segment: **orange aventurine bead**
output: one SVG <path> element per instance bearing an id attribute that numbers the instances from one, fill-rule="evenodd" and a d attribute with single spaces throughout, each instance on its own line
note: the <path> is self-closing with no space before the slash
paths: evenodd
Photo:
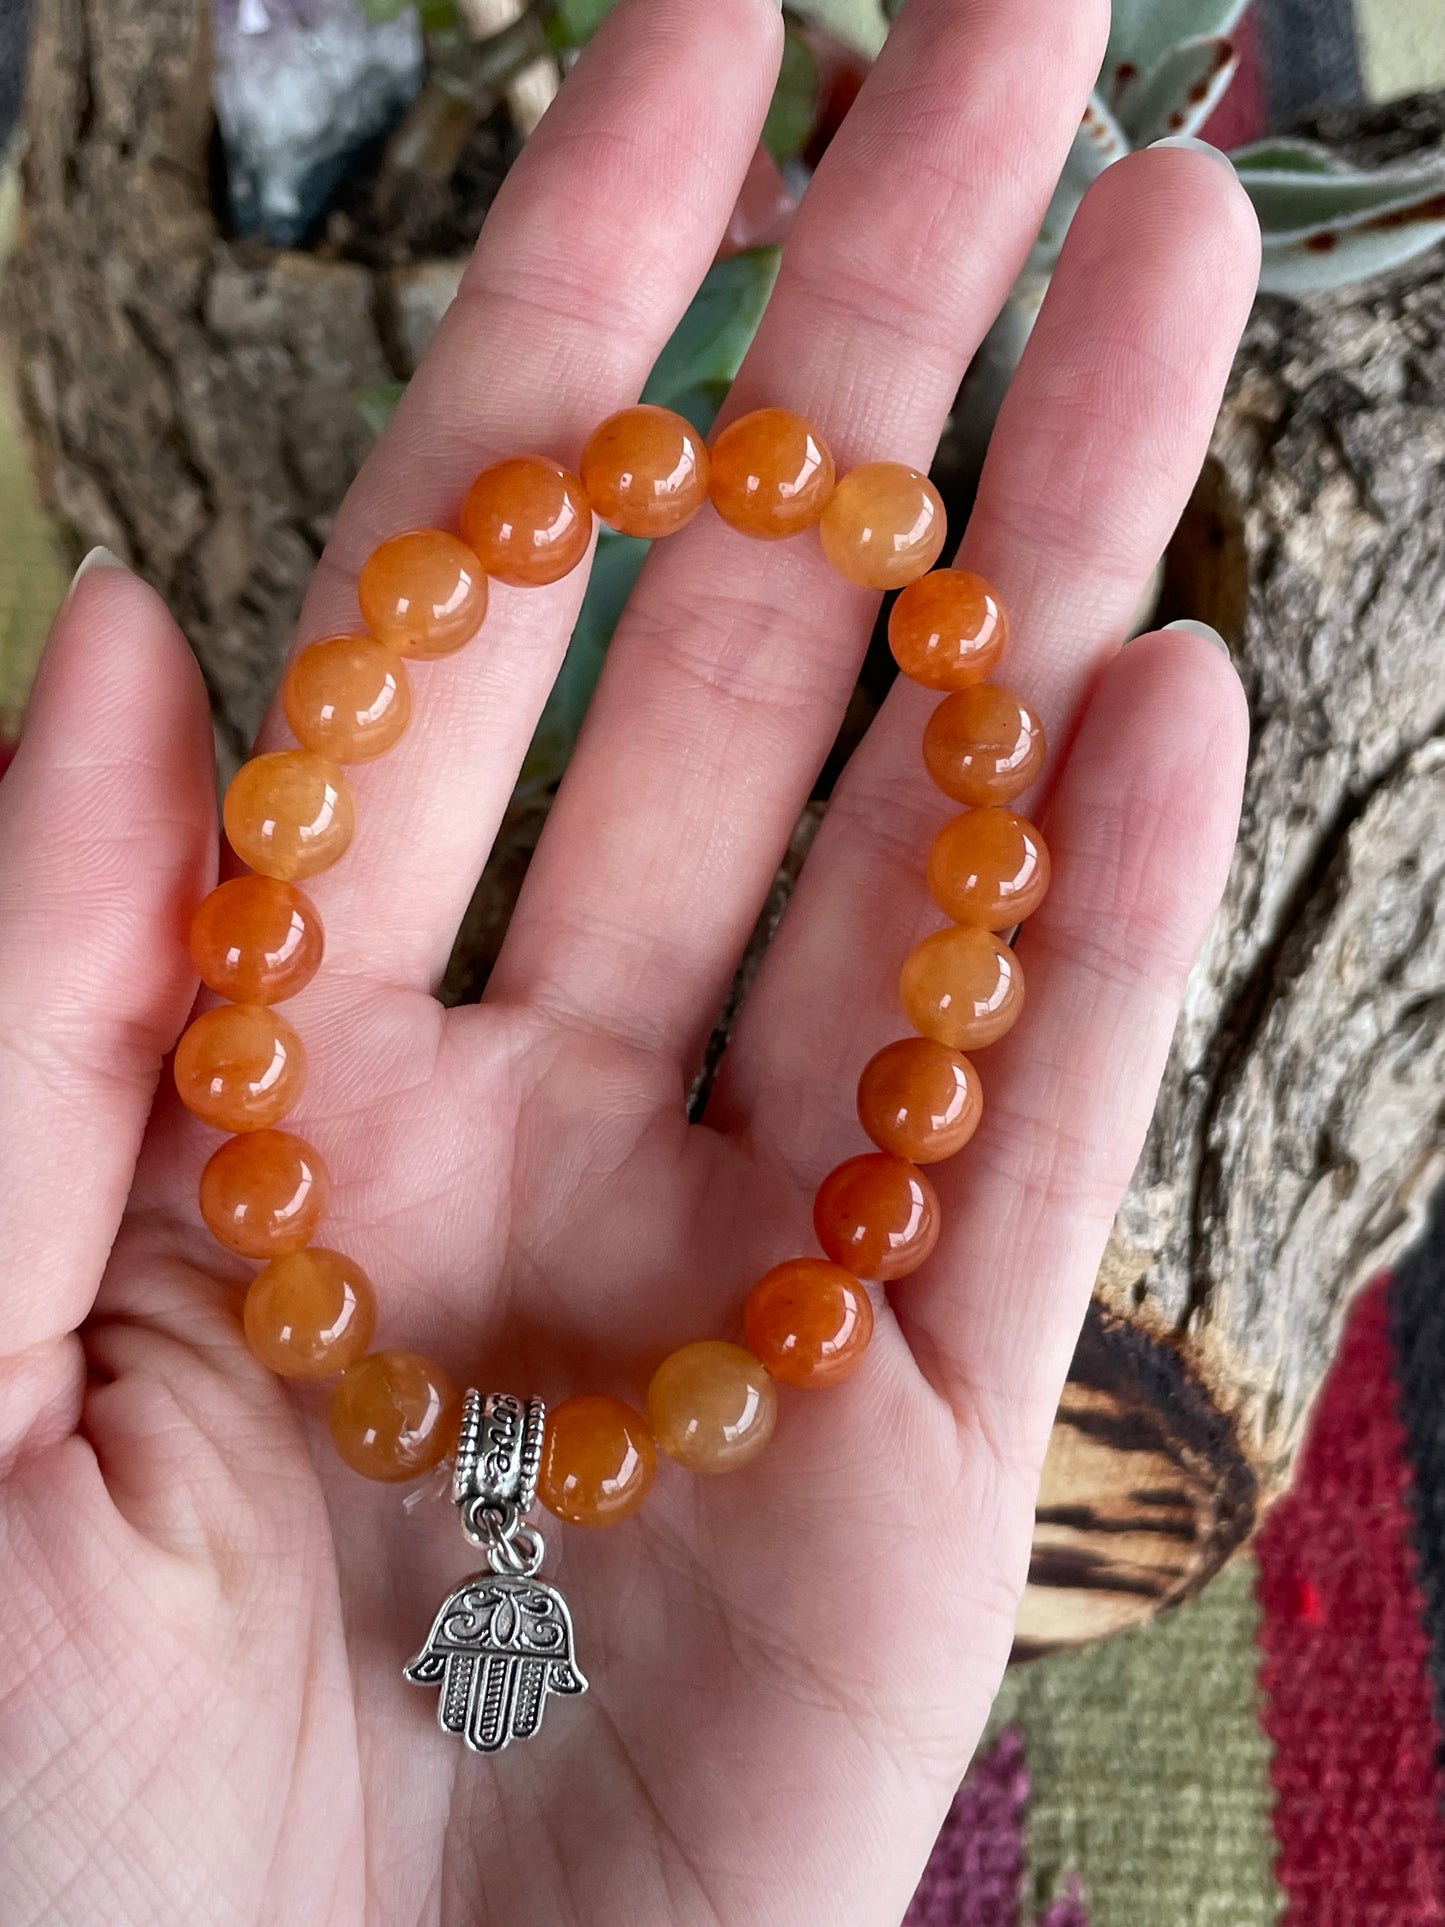
<path id="1" fill-rule="evenodd" d="M 226 834 L 237 855 L 255 871 L 285 880 L 309 877 L 329 867 L 342 856 L 352 840 L 355 824 L 354 798 L 348 780 L 337 765 L 307 749 L 274 751 L 251 758 L 236 774 L 226 792 L 222 813 Z"/>
<path id="2" fill-rule="evenodd" d="M 434 659 L 455 652 L 472 638 L 482 625 L 489 600 L 484 570 L 472 548 L 450 532 L 433 529 L 413 529 L 384 540 L 363 565 L 358 581 L 358 598 L 365 623 L 397 655 Z"/>
<path id="3" fill-rule="evenodd" d="M 367 761 L 391 749 L 406 731 L 412 712 L 412 695 L 405 665 L 390 649 L 370 635 L 334 636 L 306 647 L 291 663 L 282 686 L 283 707 L 290 727 L 302 745 L 342 764 Z"/>
<path id="4" fill-rule="evenodd" d="M 955 922 L 996 930 L 1008 929 L 1030 915 L 1044 899 L 1050 880 L 1050 859 L 1037 827 L 1015 813 L 999 806 L 967 811 L 947 824 L 936 838 L 928 857 L 928 884 L 935 901 Z"/>
<path id="5" fill-rule="evenodd" d="M 307 1379 L 326 1377 L 346 1369 L 365 1353 L 375 1332 L 377 1310 L 374 1290 L 368 1276 L 353 1260 L 331 1249 L 312 1246 L 271 1260 L 253 1280 L 245 1298 L 242 1320 L 250 1352 L 270 1370 L 284 1377 Z"/>
<path id="6" fill-rule="evenodd" d="M 879 1051 L 864 1068 L 859 1081 L 857 1104 L 859 1119 L 870 1138 L 883 1150 L 915 1163 L 933 1163 L 950 1157 L 965 1146 L 976 1130 L 982 1111 L 982 1096 L 978 1075 L 964 1055 L 922 1036 L 900 1039 Z"/>
<path id="7" fill-rule="evenodd" d="M 841 1382 L 858 1369 L 870 1344 L 874 1327 L 872 1302 L 859 1280 L 844 1268 L 821 1259 L 799 1258 L 776 1265 L 755 1284 L 747 1300 L 744 1317 L 747 1346 L 774 1379 L 797 1387 L 820 1388 Z"/>
<path id="8" fill-rule="evenodd" d="M 954 691 L 986 679 L 998 662 L 1006 645 L 1008 630 L 1006 614 L 994 591 L 982 578 L 965 570 L 943 569 L 924 576 L 901 592 L 890 614 L 888 629 L 890 648 L 902 672 L 926 688 Z"/>
<path id="9" fill-rule="evenodd" d="M 173 1063 L 174 1082 L 181 1099 L 197 1117 L 224 1131 L 242 1133 L 267 1128 L 279 1122 L 300 1099 L 306 1080 L 306 1054 L 299 1035 L 276 1011 L 260 1005 L 227 1004 L 201 1014 L 188 1028 L 177 1045 Z"/>
<path id="10" fill-rule="evenodd" d="M 294 885 L 269 877 L 246 874 L 221 884 L 205 898 L 195 913 L 189 933 L 190 952 L 198 975 L 214 992 L 233 1001 L 270 1005 L 295 995 L 311 980 L 323 959 L 324 935 L 321 919 L 309 897 Z"/>
<path id="11" fill-rule="evenodd" d="M 220 1243 L 248 1258 L 265 1259 L 299 1250 L 310 1242 L 329 1202 L 330 1176 L 324 1161 L 311 1145 L 286 1130 L 264 1129 L 230 1138 L 213 1153 L 200 1179 L 200 1209 L 205 1222 Z"/>
<path id="12" fill-rule="evenodd" d="M 541 1500 L 553 1513 L 569 1523 L 592 1526 L 619 1523 L 642 1505 L 656 1474 L 656 1448 L 643 1416 L 623 1401 L 604 1395 L 587 1395 L 568 1399 L 548 1414 L 538 1489 Z"/>
<path id="13" fill-rule="evenodd" d="M 738 1469 L 757 1455 L 770 1439 L 776 1421 L 776 1393 L 770 1377 L 758 1360 L 740 1346 L 709 1340 L 687 1345 L 665 1359 L 653 1376 L 647 1396 L 647 1418 L 657 1445 L 668 1455 L 696 1472 L 717 1473 Z"/>
<path id="14" fill-rule="evenodd" d="M 346 1369 L 333 1396 L 329 1417 L 331 1435 L 338 1454 L 352 1469 L 373 1480 L 394 1483 L 411 1479 L 437 1465 L 455 1445 L 460 1418 L 460 1396 L 450 1377 L 439 1365 L 420 1354 L 405 1350 L 381 1350 L 364 1356 Z"/>
<path id="15" fill-rule="evenodd" d="M 947 520 L 941 496 L 926 475 L 902 463 L 874 462 L 852 470 L 839 481 L 823 512 L 818 531 L 828 560 L 840 574 L 866 588 L 884 590 L 899 589 L 925 575 L 937 560 L 946 538 Z"/>
<path id="16" fill-rule="evenodd" d="M 640 404 L 611 416 L 592 435 L 581 458 L 580 477 L 591 506 L 603 522 L 622 533 L 646 539 L 667 536 L 685 524 L 707 499 L 710 465 L 705 443 L 685 417 L 653 404 Z"/>
<path id="17" fill-rule="evenodd" d="M 887 1281 L 907 1274 L 923 1263 L 935 1248 L 941 1227 L 940 1207 L 933 1185 L 910 1161 L 880 1152 L 853 1157 L 834 1169 L 821 1183 L 814 1204 L 814 1228 L 827 1256 L 860 1277 Z"/>
<path id="18" fill-rule="evenodd" d="M 1046 756 L 1045 734 L 1037 715 L 1019 697 L 995 684 L 982 683 L 952 693 L 936 708 L 925 729 L 923 744 L 924 761 L 936 785 L 955 801 L 974 806 L 1005 803 L 1023 792 L 1040 775 Z"/>
<path id="19" fill-rule="evenodd" d="M 515 587 L 543 586 L 561 579 L 582 561 L 592 537 L 592 511 L 580 479 L 546 457 L 526 454 L 496 463 L 474 478 L 460 515 L 461 532 L 478 555 L 488 575 Z"/>
<path id="20" fill-rule="evenodd" d="M 976 1050 L 993 1043 L 1011 1029 L 1023 1009 L 1024 983 L 1021 967 L 1012 949 L 990 930 L 955 926 L 938 931 L 921 941 L 905 960 L 900 981 L 900 996 L 907 1019 L 922 1034 L 956 1050 Z"/>
<path id="21" fill-rule="evenodd" d="M 718 435 L 711 452 L 710 496 L 722 519 L 744 534 L 763 539 L 781 539 L 816 525 L 834 489 L 835 471 L 832 456 L 817 430 L 802 416 L 781 408 L 764 408 L 738 418 Z"/>

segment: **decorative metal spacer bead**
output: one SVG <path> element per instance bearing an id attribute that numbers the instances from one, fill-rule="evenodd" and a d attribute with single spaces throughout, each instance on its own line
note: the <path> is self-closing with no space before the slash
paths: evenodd
<path id="1" fill-rule="evenodd" d="M 502 1393 L 484 1395 L 471 1388 L 465 1394 L 452 1483 L 452 1500 L 466 1511 L 478 1506 L 523 1519 L 535 1503 L 546 1414 L 545 1402 Z"/>

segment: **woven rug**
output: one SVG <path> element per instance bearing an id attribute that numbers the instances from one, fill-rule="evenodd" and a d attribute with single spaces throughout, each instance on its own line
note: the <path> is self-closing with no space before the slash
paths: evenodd
<path id="1" fill-rule="evenodd" d="M 1441 1773 L 1445 1629 L 1445 1211 L 1428 1242 L 1395 1275 L 1382 1278 L 1359 1300 L 1317 1409 L 1293 1490 L 1270 1514 L 1254 1546 L 1199 1598 L 1138 1633 L 1011 1672 L 988 1739 L 951 1813 L 908 1918 L 908 1927 L 1265 1927 L 1438 1927 L 1445 1922 L 1445 1784 Z"/>

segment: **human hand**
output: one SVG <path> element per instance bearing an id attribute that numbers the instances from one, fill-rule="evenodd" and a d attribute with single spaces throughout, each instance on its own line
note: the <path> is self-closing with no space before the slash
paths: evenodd
<path id="1" fill-rule="evenodd" d="M 200 1227 L 196 1178 L 215 1141 L 156 1081 L 196 994 L 181 932 L 215 872 L 211 738 L 197 669 L 156 597 L 124 570 L 89 570 L 59 617 L 0 817 L 0 1886 L 6 1922 L 495 1922 L 501 1927 L 896 1923 L 990 1708 L 1026 1570 L 1036 1477 L 1097 1261 L 1143 1137 L 1185 976 L 1224 882 L 1247 735 L 1240 687 L 1221 653 L 1187 633 L 1117 645 L 1195 478 L 1255 280 L 1255 231 L 1244 194 L 1204 155 L 1139 154 L 1108 172 L 1085 203 L 999 427 L 962 558 L 998 584 L 1015 622 L 1004 678 L 1043 713 L 1056 753 L 1039 798 L 1056 884 L 1019 944 L 1030 992 L 1023 1022 L 982 1059 L 985 1122 L 961 1159 L 935 1169 L 947 1222 L 935 1257 L 887 1293 L 864 1370 L 826 1395 L 788 1394 L 767 1456 L 733 1479 L 696 1480 L 666 1463 L 643 1513 L 615 1531 L 553 1530 L 591 1692 L 496 1762 L 455 1747 L 399 1672 L 467 1560 L 445 1506 L 411 1513 L 334 1460 L 320 1402 L 269 1377 L 247 1354 L 236 1317 L 243 1271 Z M 571 629 L 584 572 L 542 591 L 495 590 L 483 633 L 456 658 L 416 667 L 417 717 L 397 751 L 355 773 L 361 827 L 346 861 L 310 885 L 329 933 L 324 970 L 287 1009 L 312 1053 L 299 1124 L 336 1179 L 326 1234 L 379 1281 L 384 1340 L 433 1353 L 464 1383 L 636 1396 L 667 1348 L 732 1329 L 750 1281 L 810 1244 L 811 1191 L 860 1141 L 852 1103 L 858 1068 L 901 1027 L 895 981 L 906 949 L 939 920 L 922 881 L 927 842 L 951 810 L 923 775 L 917 742 L 931 699 L 900 683 L 843 778 L 699 1126 L 684 1106 L 701 1048 L 852 688 L 876 602 L 829 571 L 814 540 L 750 545 L 706 511 L 648 559 L 482 1006 L 444 1012 L 432 993 Z M 356 624 L 355 573 L 385 534 L 452 519 L 471 474 L 503 453 L 538 447 L 574 464 L 592 425 L 633 398 L 714 252 L 759 133 L 780 45 L 768 0 L 623 0 L 512 172 L 436 345 L 342 509 L 301 623 L 301 641 Z M 927 465 L 962 372 L 1028 250 L 1098 66 L 1109 13 L 1102 1 L 911 0 L 803 204 L 772 305 L 729 407 L 787 404 L 817 420 L 844 466 L 883 456 Z"/>

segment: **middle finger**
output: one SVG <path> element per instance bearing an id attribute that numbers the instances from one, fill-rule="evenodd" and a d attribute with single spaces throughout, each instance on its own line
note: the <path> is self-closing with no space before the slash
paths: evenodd
<path id="1" fill-rule="evenodd" d="M 708 1028 L 849 697 L 879 598 L 840 579 L 825 562 L 815 533 L 786 543 L 748 542 L 708 510 L 651 556 L 623 622 L 491 982 L 492 998 L 527 1002 L 686 1060 Z M 769 310 L 735 387 L 729 414 L 772 403 L 797 409 L 819 425 L 842 469 L 880 456 L 927 466 L 964 368 L 1006 295 L 1036 232 L 1097 72 L 1109 11 L 1099 0 L 1056 0 L 1022 9 L 1005 0 L 910 0 L 804 200 Z"/>

